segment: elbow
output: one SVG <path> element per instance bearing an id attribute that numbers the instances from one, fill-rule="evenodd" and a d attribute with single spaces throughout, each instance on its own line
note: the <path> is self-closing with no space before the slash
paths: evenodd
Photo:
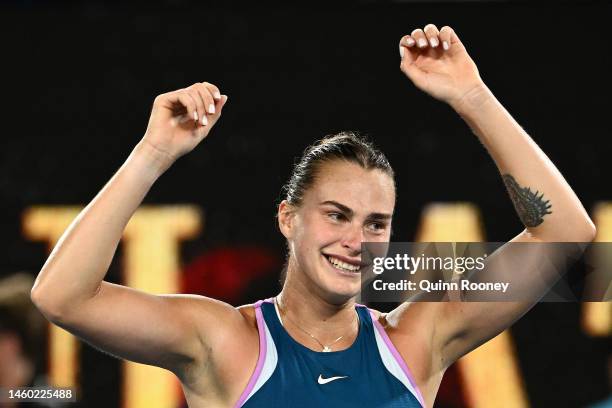
<path id="1" fill-rule="evenodd" d="M 592 220 L 587 216 L 580 223 L 576 223 L 572 228 L 571 235 L 568 240 L 569 241 L 584 243 L 590 243 L 596 239 L 597 231 L 596 227 Z"/>
<path id="2" fill-rule="evenodd" d="M 597 230 L 595 224 L 587 215 L 578 220 L 573 220 L 561 224 L 561 223 L 547 227 L 547 229 L 539 231 L 527 230 L 531 236 L 544 242 L 566 242 L 589 243 L 595 240 L 597 235 Z"/>
<path id="3" fill-rule="evenodd" d="M 30 298 L 32 302 L 45 317 L 49 321 L 57 325 L 66 324 L 73 321 L 85 304 L 84 302 L 92 297 L 84 297 L 78 293 L 74 292 L 68 293 L 57 288 L 42 284 L 37 280 L 30 291 Z M 101 285 L 98 285 L 93 297 L 99 292 Z"/>
<path id="4" fill-rule="evenodd" d="M 595 240 L 597 235 L 597 229 L 595 225 L 591 219 L 587 217 L 585 228 L 584 232 L 583 233 L 584 238 L 583 242 L 591 242 Z"/>
<path id="5" fill-rule="evenodd" d="M 32 302 L 43 315 L 48 320 L 53 323 L 57 323 L 63 320 L 64 313 L 63 308 L 60 303 L 52 298 L 46 291 L 42 290 L 35 284 L 30 293 L 30 298 Z"/>

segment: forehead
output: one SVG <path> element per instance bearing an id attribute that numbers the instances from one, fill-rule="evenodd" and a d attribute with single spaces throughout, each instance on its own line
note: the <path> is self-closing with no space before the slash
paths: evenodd
<path id="1" fill-rule="evenodd" d="M 335 201 L 348 207 L 357 213 L 362 213 L 376 212 L 392 214 L 395 202 L 395 190 L 393 178 L 379 169 L 365 169 L 357 164 L 341 160 L 335 160 L 321 165 L 316 175 L 314 183 L 304 196 L 305 202 L 311 205 L 316 205 L 325 201 Z"/>

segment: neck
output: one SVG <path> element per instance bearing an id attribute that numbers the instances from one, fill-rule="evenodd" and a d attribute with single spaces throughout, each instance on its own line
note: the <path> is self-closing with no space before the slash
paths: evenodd
<path id="1" fill-rule="evenodd" d="M 323 344 L 328 344 L 336 340 L 339 336 L 343 336 L 342 340 L 338 342 L 338 346 L 334 349 L 350 346 L 355 338 L 358 328 L 354 298 L 349 298 L 339 303 L 333 302 L 327 299 L 300 278 L 304 275 L 298 271 L 288 270 L 286 280 L 281 292 L 276 298 L 283 317 L 283 324 L 296 340 L 309 338 L 299 331 L 302 329 L 314 336 Z"/>

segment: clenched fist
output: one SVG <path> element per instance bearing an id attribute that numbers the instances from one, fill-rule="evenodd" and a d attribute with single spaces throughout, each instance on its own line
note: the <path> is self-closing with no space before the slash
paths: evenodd
<path id="1" fill-rule="evenodd" d="M 159 95 L 155 99 L 145 136 L 142 141 L 165 156 L 170 164 L 183 155 L 194 149 L 208 134 L 220 117 L 223 107 L 227 101 L 227 96 L 221 94 L 218 88 L 210 83 L 205 82 L 194 84 L 186 88 Z"/>
<path id="2" fill-rule="evenodd" d="M 452 28 L 445 25 L 440 31 L 434 24 L 429 24 L 423 29 L 414 29 L 412 33 L 401 38 L 399 47 L 401 59 L 400 68 L 417 87 L 435 98 L 453 105 L 460 102 L 467 93 L 476 87 L 482 85 L 482 81 L 475 63 L 468 54 L 462 43 Z"/>

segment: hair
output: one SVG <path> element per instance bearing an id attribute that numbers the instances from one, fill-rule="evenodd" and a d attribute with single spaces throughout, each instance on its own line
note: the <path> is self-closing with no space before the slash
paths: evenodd
<path id="1" fill-rule="evenodd" d="M 366 170 L 375 169 L 381 170 L 395 180 L 394 172 L 385 155 L 370 141 L 363 136 L 353 131 L 344 131 L 333 135 L 329 135 L 307 147 L 299 161 L 295 164 L 288 182 L 283 186 L 282 193 L 283 198 L 292 206 L 299 207 L 302 203 L 305 192 L 312 186 L 320 169 L 323 164 L 337 160 L 341 160 L 357 164 Z"/>
<path id="2" fill-rule="evenodd" d="M 323 164 L 338 160 L 357 164 L 366 170 L 377 169 L 389 175 L 395 184 L 394 172 L 386 156 L 370 141 L 364 136 L 352 131 L 343 131 L 333 135 L 329 135 L 309 146 L 305 149 L 301 157 L 294 166 L 290 178 L 282 189 L 281 197 L 294 207 L 300 207 L 307 190 L 312 187 Z M 281 272 L 279 282 L 282 287 L 287 275 L 290 252 L 288 247 L 285 263 Z"/>

